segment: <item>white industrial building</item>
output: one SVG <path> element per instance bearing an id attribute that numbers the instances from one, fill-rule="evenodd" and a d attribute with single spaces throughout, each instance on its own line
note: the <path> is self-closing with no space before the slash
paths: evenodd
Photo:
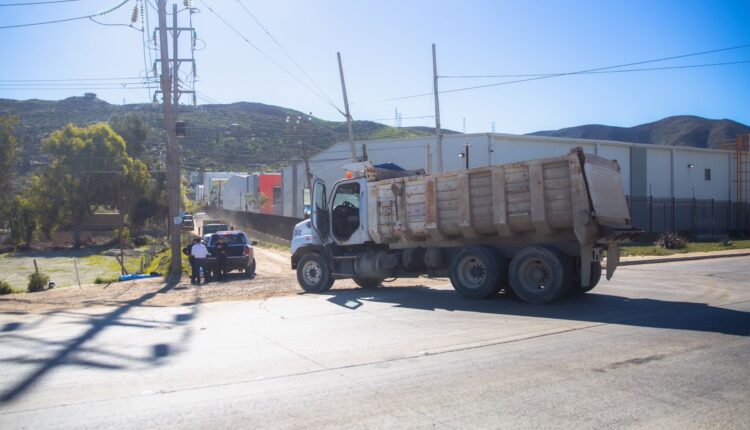
<path id="1" fill-rule="evenodd" d="M 716 218 L 729 230 L 732 223 L 732 203 L 736 203 L 736 151 L 679 147 L 670 147 L 622 142 L 491 133 L 445 135 L 442 140 L 443 171 L 451 171 L 465 168 L 465 158 L 461 155 L 468 146 L 469 168 L 563 155 L 576 147 L 583 147 L 584 151 L 617 161 L 621 167 L 624 190 L 630 199 L 632 212 L 647 212 L 643 214 L 633 213 L 634 223 L 648 224 L 649 230 L 691 230 L 689 217 L 683 214 L 687 200 L 691 202 L 692 230 L 708 229 L 707 225 L 698 226 L 708 222 L 707 208 L 701 207 L 702 213 L 695 206 L 711 201 L 711 228 L 717 228 Z M 364 145 L 369 159 L 373 164 L 394 163 L 406 169 L 424 169 L 428 172 L 438 172 L 437 138 L 429 137 L 354 142 L 359 157 Z M 341 142 L 311 157 L 309 161 L 310 174 L 331 184 L 346 174 L 342 166 L 351 161 L 350 145 L 346 142 Z M 304 205 L 305 171 L 304 163 L 298 162 L 282 170 L 283 215 L 302 218 Z M 671 202 L 669 209 L 657 207 L 660 202 Z"/>

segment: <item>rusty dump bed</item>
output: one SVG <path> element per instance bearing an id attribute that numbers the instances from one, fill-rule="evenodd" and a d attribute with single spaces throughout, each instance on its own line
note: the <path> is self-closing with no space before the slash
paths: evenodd
<path id="1" fill-rule="evenodd" d="M 596 243 L 603 237 L 605 230 L 630 230 L 630 217 L 617 163 L 576 149 L 565 156 L 471 169 L 456 172 L 382 180 L 368 183 L 368 227 L 370 235 L 376 243 L 386 243 L 396 246 L 425 246 L 473 240 L 508 240 L 539 241 L 576 240 L 583 245 Z"/>

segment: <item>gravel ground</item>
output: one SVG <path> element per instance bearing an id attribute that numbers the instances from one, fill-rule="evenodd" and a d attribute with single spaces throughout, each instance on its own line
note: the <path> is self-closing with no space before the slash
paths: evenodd
<path id="1" fill-rule="evenodd" d="M 198 300 L 202 302 L 223 301 L 257 300 L 275 296 L 298 294 L 303 293 L 296 281 L 296 272 L 290 269 L 290 260 L 288 252 L 267 248 L 256 247 L 257 273 L 255 279 L 246 279 L 243 274 L 231 273 L 227 282 L 219 283 L 214 282 L 198 286 L 190 285 L 189 278 L 184 277 L 179 285 L 169 289 L 161 278 L 147 279 L 114 283 L 106 285 L 85 284 L 82 288 L 74 287 L 62 288 L 36 293 L 28 293 L 0 296 L 0 312 L 38 313 L 66 309 L 100 306 L 121 306 L 137 302 L 139 306 L 177 306 L 193 303 Z M 407 278 L 384 284 L 386 286 L 428 286 L 447 283 L 447 279 Z M 351 289 L 358 288 L 352 280 L 337 280 L 332 289 Z"/>

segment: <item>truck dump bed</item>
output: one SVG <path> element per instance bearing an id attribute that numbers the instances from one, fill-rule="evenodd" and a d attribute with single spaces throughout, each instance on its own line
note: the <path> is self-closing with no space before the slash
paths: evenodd
<path id="1" fill-rule="evenodd" d="M 368 231 L 375 242 L 389 244 L 393 247 L 415 246 L 414 242 L 424 242 L 424 246 L 479 240 L 518 239 L 541 242 L 555 240 L 576 239 L 582 245 L 593 244 L 613 230 L 631 230 L 629 210 L 621 181 L 619 164 L 576 149 L 565 156 L 471 169 L 448 173 L 389 179 L 368 183 Z"/>

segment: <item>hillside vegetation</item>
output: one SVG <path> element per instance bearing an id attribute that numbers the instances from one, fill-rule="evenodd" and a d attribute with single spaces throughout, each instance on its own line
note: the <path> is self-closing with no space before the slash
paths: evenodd
<path id="1" fill-rule="evenodd" d="M 179 119 L 187 122 L 187 135 L 181 142 L 184 166 L 197 169 L 218 170 L 230 169 L 243 171 L 259 168 L 274 168 L 291 160 L 302 158 L 302 148 L 299 142 L 304 139 L 311 155 L 347 138 L 347 123 L 321 120 L 290 109 L 257 103 L 242 102 L 222 105 L 180 106 Z M 0 115 L 8 114 L 17 116 L 20 121 L 15 133 L 21 148 L 20 158 L 24 167 L 48 161 L 40 150 L 42 138 L 70 123 L 82 125 L 111 120 L 135 113 L 142 117 L 151 129 L 147 143 L 144 158 L 153 162 L 164 159 L 161 134 L 163 117 L 159 105 L 145 104 L 113 105 L 96 98 L 72 97 L 58 101 L 0 99 Z M 356 140 L 425 136 L 431 134 L 429 129 L 395 128 L 369 121 L 355 121 L 353 126 Z"/>
<path id="2" fill-rule="evenodd" d="M 736 140 L 736 134 L 745 134 L 750 133 L 750 127 L 729 119 L 713 120 L 695 116 L 684 115 L 668 117 L 658 121 L 627 128 L 602 125 L 596 124 L 530 133 L 531 135 L 608 140 L 671 146 L 679 146 L 705 148 L 719 148 L 723 143 Z"/>

